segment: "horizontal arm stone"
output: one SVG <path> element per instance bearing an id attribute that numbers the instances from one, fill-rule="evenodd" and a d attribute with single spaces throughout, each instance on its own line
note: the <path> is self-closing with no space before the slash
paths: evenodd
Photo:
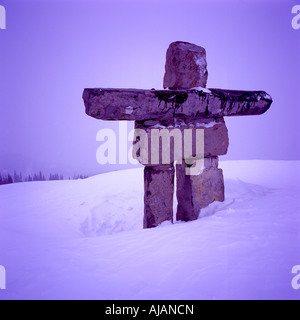
<path id="1" fill-rule="evenodd" d="M 128 89 L 85 89 L 83 95 L 87 114 L 95 118 L 105 120 L 125 120 L 140 121 L 148 119 L 171 119 L 175 117 L 192 118 L 197 119 L 197 118 L 233 116 L 258 115 L 265 113 L 270 107 L 272 103 L 272 99 L 265 91 L 241 91 L 214 89 L 169 90 L 150 90 Z"/>

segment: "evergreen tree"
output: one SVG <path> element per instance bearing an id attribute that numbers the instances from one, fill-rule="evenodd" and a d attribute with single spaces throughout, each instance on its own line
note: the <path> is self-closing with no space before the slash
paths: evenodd
<path id="1" fill-rule="evenodd" d="M 7 184 L 12 184 L 13 183 L 13 179 L 11 175 L 9 174 L 8 173 L 7 180 Z"/>
<path id="2" fill-rule="evenodd" d="M 23 178 L 22 180 L 22 174 L 21 173 L 19 174 L 17 174 L 15 170 L 14 175 L 13 182 L 16 183 L 22 182 Z"/>

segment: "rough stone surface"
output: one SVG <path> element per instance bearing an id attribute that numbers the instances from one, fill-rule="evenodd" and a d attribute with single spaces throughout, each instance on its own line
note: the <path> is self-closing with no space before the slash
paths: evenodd
<path id="1" fill-rule="evenodd" d="M 133 121 L 156 120 L 171 120 L 175 118 L 192 119 L 197 119 L 230 116 L 249 115 L 257 115 L 262 114 L 268 110 L 272 102 L 272 98 L 266 93 L 262 91 L 251 91 L 253 92 L 213 89 L 209 91 L 197 89 L 189 90 L 149 90 L 127 89 L 85 89 L 83 96 L 87 114 L 95 118 L 105 120 L 129 120 Z"/>
<path id="2" fill-rule="evenodd" d="M 173 222 L 173 206 L 174 186 L 175 168 L 168 166 L 161 166 L 157 167 L 145 167 L 144 174 L 145 192 L 145 196 L 144 200 L 145 204 L 144 221 L 144 228 L 152 228 L 157 226 L 165 221 L 169 221 Z"/>
<path id="3" fill-rule="evenodd" d="M 177 182 L 177 192 L 178 206 L 176 219 L 179 221 L 189 221 L 198 219 L 201 209 L 206 207 L 214 201 L 224 201 L 224 182 L 222 170 L 217 168 L 217 162 L 216 158 L 211 158 L 208 160 L 205 159 L 205 165 L 206 167 L 200 175 L 194 176 L 187 176 L 186 171 L 187 165 L 185 164 L 176 166 Z"/>
<path id="4" fill-rule="evenodd" d="M 142 165 L 151 165 L 151 151 L 157 151 L 160 162 L 157 164 L 163 164 L 163 160 L 166 153 L 170 154 L 170 160 L 169 164 L 171 164 L 177 160 L 181 160 L 185 158 L 184 155 L 185 150 L 191 149 L 192 153 L 188 155 L 188 158 L 202 158 L 203 154 L 197 152 L 196 144 L 200 142 L 196 140 L 196 130 L 203 129 L 204 131 L 204 157 L 212 157 L 226 154 L 228 150 L 229 140 L 228 131 L 223 118 L 211 119 L 206 118 L 206 119 L 186 121 L 179 119 L 173 119 L 169 121 L 153 121 L 155 120 L 137 121 L 135 124 L 136 134 L 136 138 L 134 145 L 139 142 L 142 137 L 140 135 L 140 129 L 147 133 L 146 143 L 140 143 L 138 148 L 133 150 L 133 158 L 137 159 Z M 153 130 L 166 130 L 170 133 L 169 137 L 160 144 L 152 145 L 151 134 L 153 134 Z M 180 130 L 181 134 L 180 144 L 170 143 L 172 135 L 172 130 Z M 190 130 L 191 128 L 193 130 L 191 142 L 193 147 L 187 147 L 185 143 L 186 130 Z"/>
<path id="5" fill-rule="evenodd" d="M 188 89 L 196 87 L 201 87 L 205 88 L 206 86 L 208 75 L 207 68 L 206 53 L 205 49 L 197 45 L 185 42 L 173 42 L 169 47 L 167 51 L 164 81 L 164 88 L 177 89 Z"/>

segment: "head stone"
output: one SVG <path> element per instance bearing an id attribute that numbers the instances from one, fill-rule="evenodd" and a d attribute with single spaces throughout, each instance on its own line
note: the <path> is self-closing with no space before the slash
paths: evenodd
<path id="1" fill-rule="evenodd" d="M 206 51 L 205 49 L 197 45 L 185 42 L 175 42 L 171 43 L 167 51 L 164 81 L 164 88 L 167 89 L 168 88 L 174 90 L 186 89 L 190 89 L 196 87 L 201 87 L 205 88 L 207 83 L 208 74 L 207 70 Z"/>

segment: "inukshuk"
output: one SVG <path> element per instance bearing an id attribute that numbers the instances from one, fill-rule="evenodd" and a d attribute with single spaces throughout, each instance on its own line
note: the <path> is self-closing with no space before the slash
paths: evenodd
<path id="1" fill-rule="evenodd" d="M 176 219 L 183 221 L 196 220 L 199 216 L 200 210 L 215 201 L 224 201 L 224 182 L 222 170 L 218 168 L 218 157 L 227 153 L 229 143 L 228 132 L 223 116 L 235 116 L 258 115 L 262 114 L 268 110 L 272 103 L 272 99 L 265 91 L 246 91 L 211 89 L 206 89 L 208 75 L 205 49 L 196 45 L 184 42 L 176 42 L 171 44 L 167 52 L 166 69 L 164 80 L 164 90 L 114 89 L 85 89 L 83 95 L 87 115 L 103 120 L 120 120 L 135 121 L 134 157 L 145 166 L 144 174 L 145 194 L 144 228 L 152 228 L 166 221 L 173 221 L 173 205 L 175 170 L 174 164 L 176 160 L 177 194 L 178 205 Z M 198 174 L 187 174 L 189 168 L 195 166 L 195 161 L 202 159 L 202 166 Z M 202 139 L 198 140 L 197 135 L 202 132 Z M 179 144 L 174 142 L 177 137 L 181 139 Z"/>

